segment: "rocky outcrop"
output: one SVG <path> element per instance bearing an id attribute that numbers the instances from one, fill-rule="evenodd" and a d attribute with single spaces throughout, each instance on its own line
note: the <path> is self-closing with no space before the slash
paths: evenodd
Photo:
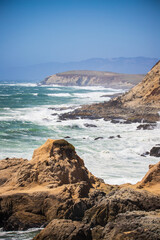
<path id="1" fill-rule="evenodd" d="M 101 180 L 92 175 L 86 168 L 82 159 L 76 153 L 74 146 L 69 143 L 65 140 L 55 140 L 49 139 L 44 145 L 35 150 L 31 161 L 24 159 L 5 159 L 0 161 L 0 227 L 7 231 L 22 230 L 41 226 L 45 227 L 33 240 L 51 239 L 62 240 L 79 240 L 126 239 L 158 239 L 160 232 L 160 193 L 159 189 L 160 181 L 160 163 L 150 167 L 148 172 L 141 182 L 134 185 L 124 185 L 120 186 L 108 185 Z"/>
<path id="2" fill-rule="evenodd" d="M 118 85 L 118 88 L 130 88 L 134 86 L 138 83 L 143 79 L 144 75 L 140 74 L 122 74 L 110 72 L 90 71 L 86 71 L 81 70 L 77 71 L 72 71 L 54 74 L 44 79 L 45 80 L 40 83 L 46 85 L 55 84 L 69 86 L 103 86 L 117 88 Z"/>
<path id="3" fill-rule="evenodd" d="M 91 233 L 91 231 L 89 227 L 83 223 L 75 221 L 68 220 L 64 220 L 54 220 L 43 230 L 41 232 L 38 236 L 33 239 L 36 240 L 40 240 L 44 239 L 49 240 L 49 239 L 56 240 L 92 240 Z"/>
<path id="4" fill-rule="evenodd" d="M 160 157 L 160 145 L 153 147 L 150 151 L 150 156 Z"/>
<path id="5" fill-rule="evenodd" d="M 122 189 L 115 192 L 113 192 L 107 196 L 102 198 L 98 203 L 91 208 L 85 212 L 85 215 L 81 223 L 77 222 L 71 222 L 67 220 L 53 220 L 38 236 L 34 238 L 35 240 L 50 239 L 69 239 L 85 239 L 98 240 L 107 239 L 105 240 L 120 239 L 158 239 L 160 231 L 160 211 L 158 210 L 160 207 L 160 200 L 159 196 L 155 196 L 146 192 L 138 192 L 134 190 L 130 189 Z M 71 235 L 66 236 L 66 233 L 61 234 L 58 229 L 56 232 L 56 226 L 59 230 L 59 226 L 62 226 L 62 230 L 66 225 L 66 232 L 70 232 Z M 72 236 L 71 231 L 75 234 Z"/>
<path id="6" fill-rule="evenodd" d="M 70 119 L 75 119 L 80 117 L 83 118 L 95 119 L 104 118 L 104 120 L 108 120 L 121 119 L 127 120 L 127 122 L 140 122 L 142 121 L 151 123 L 160 120 L 159 112 L 160 110 L 160 60 L 151 70 L 146 76 L 143 81 L 134 87 L 128 92 L 121 96 L 119 96 L 107 102 L 96 104 L 89 105 L 85 105 L 78 109 L 72 112 L 61 115 L 60 118 L 61 120 Z"/>
<path id="7" fill-rule="evenodd" d="M 0 227 L 2 227 L 6 230 L 20 230 L 32 227 L 37 227 L 47 223 L 56 218 L 69 218 L 79 220 L 83 217 L 85 210 L 92 206 L 95 201 L 89 201 L 89 194 L 96 189 L 102 189 L 107 192 L 108 192 L 117 187 L 104 184 L 101 180 L 92 175 L 85 166 L 83 161 L 76 153 L 74 146 L 64 140 L 56 140 L 48 139 L 47 142 L 37 149 L 35 150 L 31 161 L 24 159 L 8 158 L 0 161 Z M 101 195 L 101 191 L 98 191 L 97 197 Z"/>
<path id="8" fill-rule="evenodd" d="M 137 188 L 149 189 L 155 192 L 160 193 L 160 162 L 158 162 L 158 163 L 154 165 L 150 165 L 150 169 L 149 170 L 142 180 L 138 183 L 136 185 Z"/>
<path id="9" fill-rule="evenodd" d="M 78 182 L 85 181 L 88 185 L 88 189 L 96 182 L 96 178 L 87 170 L 82 159 L 76 154 L 74 146 L 73 146 L 64 140 L 54 140 L 48 139 L 46 143 L 34 151 L 33 156 L 31 161 L 24 159 L 5 159 L 0 162 L 0 167 L 1 173 L 0 178 L 1 188 L 7 190 L 11 190 L 23 187 L 32 187 L 41 186 L 49 188 L 53 188 L 67 184 L 73 184 Z"/>

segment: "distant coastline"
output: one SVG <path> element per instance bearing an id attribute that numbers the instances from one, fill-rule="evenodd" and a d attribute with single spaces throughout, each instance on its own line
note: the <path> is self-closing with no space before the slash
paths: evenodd
<path id="1" fill-rule="evenodd" d="M 55 74 L 45 78 L 41 83 L 43 85 L 48 85 L 55 84 L 65 86 L 101 86 L 115 88 L 123 88 L 128 89 L 134 86 L 140 82 L 141 82 L 145 75 L 141 74 L 124 74 L 111 72 L 93 71 L 78 70 L 76 71 L 71 71 Z"/>

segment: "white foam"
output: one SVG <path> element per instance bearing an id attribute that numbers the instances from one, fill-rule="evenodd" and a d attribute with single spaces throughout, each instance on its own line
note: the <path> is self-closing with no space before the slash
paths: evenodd
<path id="1" fill-rule="evenodd" d="M 71 94 L 67 93 L 52 93 L 50 94 L 46 94 L 46 95 L 54 97 L 71 97 Z"/>

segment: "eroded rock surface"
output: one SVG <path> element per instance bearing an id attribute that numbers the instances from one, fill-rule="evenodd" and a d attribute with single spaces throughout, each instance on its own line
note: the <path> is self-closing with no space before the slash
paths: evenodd
<path id="1" fill-rule="evenodd" d="M 8 158 L 0 161 L 0 227 L 2 227 L 6 230 L 20 230 L 32 227 L 37 227 L 47 223 L 56 218 L 68 218 L 78 220 L 82 219 L 85 211 L 93 205 L 96 200 L 89 200 L 90 193 L 96 189 L 102 189 L 106 192 L 118 187 L 104 184 L 101 180 L 92 175 L 85 166 L 83 161 L 76 153 L 74 146 L 69 143 L 65 140 L 56 140 L 48 139 L 46 143 L 34 151 L 33 157 L 31 161 L 24 159 Z M 101 196 L 101 190 L 97 194 Z"/>
<path id="2" fill-rule="evenodd" d="M 127 185 L 117 186 L 105 184 L 102 180 L 97 178 L 90 173 L 85 166 L 83 160 L 77 155 L 73 146 L 65 140 L 55 140 L 49 139 L 46 143 L 34 151 L 33 157 L 31 161 L 24 159 L 5 159 L 0 161 L 0 226 L 5 230 L 22 230 L 35 227 L 45 227 L 33 240 L 53 239 L 64 240 L 90 240 L 135 239 L 147 239 L 157 240 L 160 232 L 160 162 L 151 166 L 148 172 L 142 180 L 142 181 L 134 185 Z"/>

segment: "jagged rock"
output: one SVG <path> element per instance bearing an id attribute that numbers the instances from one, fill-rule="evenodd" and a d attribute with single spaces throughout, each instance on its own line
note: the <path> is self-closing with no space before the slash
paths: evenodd
<path id="1" fill-rule="evenodd" d="M 65 140 L 55 140 L 49 139 L 44 145 L 35 150 L 31 162 L 25 159 L 7 158 L 0 161 L 0 227 L 2 227 L 6 230 L 20 230 L 32 227 L 39 227 L 43 224 L 46 224 L 54 219 L 67 218 L 78 220 L 81 220 L 86 210 L 93 205 L 85 198 L 89 199 L 89 195 L 90 191 L 94 191 L 94 188 L 103 188 L 107 191 L 111 191 L 111 187 L 107 186 L 91 174 L 84 165 L 83 160 L 76 154 L 74 146 L 69 143 Z"/>
<path id="2" fill-rule="evenodd" d="M 87 170 L 82 159 L 76 154 L 75 149 L 71 144 L 64 140 L 50 140 L 34 151 L 33 157 L 31 161 L 25 159 L 7 158 L 0 161 L 0 226 L 5 230 L 23 230 L 32 227 L 39 227 L 42 225 L 47 226 L 44 230 L 33 239 L 38 240 L 44 239 L 69 240 L 78 240 L 127 239 L 156 239 L 160 231 L 159 224 L 159 214 L 158 210 L 160 207 L 159 187 L 160 177 L 160 162 L 150 168 L 148 172 L 141 182 L 127 188 L 120 186 L 113 186 L 105 184 L 102 180 L 95 177 Z"/>
<path id="3" fill-rule="evenodd" d="M 153 147 L 150 151 L 150 156 L 160 157 L 160 146 L 157 146 Z"/>
<path id="4" fill-rule="evenodd" d="M 133 212 L 129 212 L 123 213 L 118 215 L 115 221 L 107 224 L 101 234 L 101 238 L 94 238 L 94 233 L 92 239 L 95 240 L 114 240 L 112 239 L 121 240 L 142 240 L 140 239 L 147 240 L 155 240 L 159 239 L 160 233 L 160 212 L 156 211 L 154 212 L 134 211 Z"/>
<path id="5" fill-rule="evenodd" d="M 160 193 L 160 187 L 159 189 L 160 183 L 160 162 L 159 162 L 156 164 L 151 166 L 149 170 L 140 182 L 139 182 L 135 185 L 136 187 L 141 189 L 142 188 L 146 189 L 150 188 L 151 190 L 153 189 L 157 194 Z"/>
<path id="6" fill-rule="evenodd" d="M 44 240 L 42 239 L 50 240 L 48 239 L 57 240 L 92 240 L 90 227 L 82 223 L 74 221 L 61 219 L 62 220 L 54 220 L 43 230 L 32 240 Z"/>
<path id="7" fill-rule="evenodd" d="M 143 192 L 139 192 L 135 190 L 128 188 L 124 188 L 111 193 L 107 196 L 102 198 L 101 201 L 94 206 L 90 209 L 85 212 L 85 215 L 83 221 L 86 223 L 90 223 L 92 227 L 99 225 L 103 227 L 110 221 L 114 221 L 119 213 L 124 213 L 124 212 L 137 210 L 150 211 L 155 210 L 160 208 L 160 197 L 149 193 L 144 191 Z"/>

